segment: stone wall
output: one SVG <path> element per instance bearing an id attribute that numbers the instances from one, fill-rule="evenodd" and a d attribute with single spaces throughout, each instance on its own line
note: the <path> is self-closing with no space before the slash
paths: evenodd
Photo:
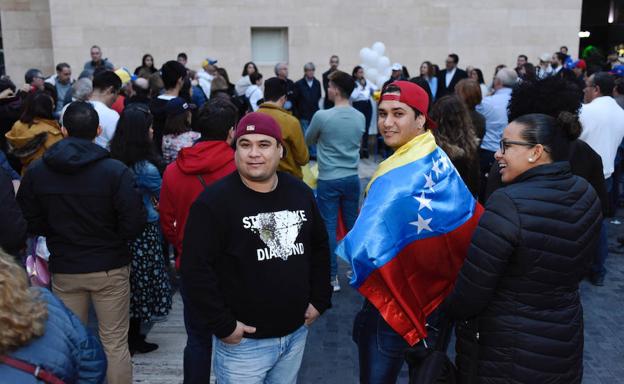
<path id="1" fill-rule="evenodd" d="M 38 4 L 49 3 L 50 28 L 53 62 L 67 61 L 71 64 L 76 75 L 89 58 L 89 47 L 94 44 L 101 45 L 104 54 L 117 66 L 125 66 L 132 70 L 139 65 L 142 55 L 147 52 L 153 54 L 157 67 L 183 50 L 189 55 L 189 67 L 197 69 L 202 59 L 208 56 L 217 58 L 235 81 L 240 75 L 243 63 L 251 59 L 251 27 L 288 27 L 290 77 L 296 79 L 302 76 L 304 63 L 311 61 L 317 63 L 317 76 L 327 68 L 329 56 L 335 53 L 341 57 L 341 69 L 349 72 L 359 61 L 359 49 L 376 41 L 385 42 L 390 60 L 401 62 L 416 76 L 420 62 L 428 59 L 443 67 L 447 53 L 454 52 L 460 56 L 460 67 L 475 65 L 483 69 L 486 78 L 491 78 L 494 67 L 498 64 L 514 65 L 518 54 L 525 53 L 534 64 L 541 53 L 552 53 L 562 45 L 568 45 L 571 55 L 577 55 L 582 0 L 526 0 L 522 2 L 507 0 L 485 0 L 477 2 L 466 2 L 462 0 L 359 0 L 355 2 L 338 0 L 313 1 L 285 0 L 108 0 L 104 2 L 92 0 L 32 0 L 28 1 L 7 1 L 30 9 L 42 7 L 40 11 L 29 11 L 29 21 L 8 24 L 15 35 L 33 36 L 34 31 L 18 29 L 34 24 L 37 32 L 48 25 L 45 17 L 48 8 Z M 50 49 L 45 38 L 37 34 L 41 44 L 32 47 L 33 51 L 11 48 L 5 40 L 7 61 L 11 59 L 10 70 L 20 73 L 33 63 L 41 63 L 50 57 Z M 260 67 L 266 78 L 272 76 L 272 66 Z M 3 10 L 3 33 L 5 29 L 5 18 L 16 14 Z"/>
<path id="2" fill-rule="evenodd" d="M 17 85 L 23 84 L 25 71 L 31 68 L 39 68 L 46 74 L 53 73 L 55 64 L 53 59 L 49 2 L 45 0 L 0 0 L 0 20 L 2 28 L 4 55 L 7 73 Z"/>

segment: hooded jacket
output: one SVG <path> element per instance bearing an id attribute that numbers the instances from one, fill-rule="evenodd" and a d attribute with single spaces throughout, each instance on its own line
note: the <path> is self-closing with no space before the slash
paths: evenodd
<path id="1" fill-rule="evenodd" d="M 159 205 L 162 230 L 166 239 L 175 246 L 178 254 L 176 265 L 179 269 L 185 226 L 190 208 L 192 204 L 200 193 L 209 185 L 229 174 L 236 170 L 233 149 L 224 141 L 201 141 L 190 147 L 181 149 L 175 162 L 171 163 L 166 169 L 163 178 Z M 203 186 L 199 176 L 203 179 Z"/>
<path id="2" fill-rule="evenodd" d="M 127 242 L 137 237 L 142 231 L 146 223 L 146 215 L 140 195 L 135 189 L 135 182 L 132 172 L 121 162 L 110 158 L 109 152 L 92 142 L 82 139 L 71 137 L 61 141 L 49 149 L 40 160 L 33 163 L 23 178 L 17 197 L 28 225 L 28 233 L 46 236 L 48 247 L 51 253 L 49 265 L 51 272 L 72 274 L 105 271 L 122 267 L 130 263 L 130 254 Z"/>
<path id="3" fill-rule="evenodd" d="M 22 171 L 22 175 L 33 161 L 42 157 L 45 151 L 62 139 L 62 135 L 59 124 L 56 121 L 47 119 L 37 119 L 30 125 L 19 120 L 15 122 L 11 130 L 6 134 L 6 138 L 9 145 L 10 151 L 13 155 L 19 158 L 23 166 Z"/>

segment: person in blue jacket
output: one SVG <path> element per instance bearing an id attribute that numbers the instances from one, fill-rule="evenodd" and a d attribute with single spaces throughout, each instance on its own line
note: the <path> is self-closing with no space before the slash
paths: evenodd
<path id="1" fill-rule="evenodd" d="M 106 375 L 107 361 L 103 350 L 98 340 L 88 332 L 77 317 L 57 298 L 48 290 L 41 288 L 29 288 L 26 273 L 11 256 L 0 249 L 0 325 L 0 384 L 16 383 L 25 384 L 43 383 L 32 374 L 4 362 L 6 358 L 22 362 L 55 376 L 66 384 L 81 383 L 102 383 Z"/>

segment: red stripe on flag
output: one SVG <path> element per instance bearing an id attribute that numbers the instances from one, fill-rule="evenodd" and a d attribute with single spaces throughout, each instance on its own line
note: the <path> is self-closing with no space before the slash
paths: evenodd
<path id="1" fill-rule="evenodd" d="M 452 232 L 435 237 L 418 240 L 408 245 L 391 260 L 382 267 L 373 272 L 358 290 L 364 296 L 377 308 L 386 322 L 412 346 L 426 336 L 425 318 L 434 311 L 451 291 L 467 254 L 472 235 L 483 212 L 482 206 L 477 203 L 473 217 Z"/>

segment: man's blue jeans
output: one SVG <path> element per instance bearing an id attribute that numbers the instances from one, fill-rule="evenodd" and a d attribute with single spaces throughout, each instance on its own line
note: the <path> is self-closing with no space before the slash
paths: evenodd
<path id="1" fill-rule="evenodd" d="M 604 277 L 606 273 L 605 263 L 608 256 L 608 238 L 607 227 L 606 223 L 608 219 L 604 219 L 602 223 L 600 234 L 599 244 L 598 249 L 598 253 L 595 258 L 592 267 L 592 272 L 593 276 L 598 277 Z M 609 177 L 605 182 L 607 191 L 607 195 L 610 196 L 613 185 L 613 177 Z"/>
<path id="2" fill-rule="evenodd" d="M 304 352 L 308 330 L 305 325 L 285 337 L 259 339 L 243 338 L 239 344 L 228 344 L 215 337 L 214 342 L 215 355 L 214 360 L 214 369 L 217 383 L 222 384 L 295 384 Z"/>
<path id="3" fill-rule="evenodd" d="M 599 243 L 598 250 L 596 257 L 592 266 L 592 272 L 595 277 L 605 277 L 606 273 L 605 263 L 608 255 L 608 240 L 607 227 L 605 221 L 608 219 L 604 219 L 601 226 Z"/>
<path id="4" fill-rule="evenodd" d="M 303 119 L 299 119 L 303 134 L 305 138 L 305 133 L 306 133 L 310 123 L 310 120 Z M 309 154 L 310 156 L 315 158 L 316 156 L 316 145 L 310 145 L 309 147 L 308 145 Z"/>
<path id="5" fill-rule="evenodd" d="M 379 312 L 371 303 L 366 300 L 362 308 L 354 320 L 353 339 L 358 346 L 360 377 L 360 384 L 390 384 L 396 382 L 405 360 L 405 353 L 409 345 L 404 339 L 391 328 L 381 316 Z M 435 345 L 438 333 L 438 311 L 434 311 L 427 319 L 427 326 L 428 335 L 425 342 L 421 341 L 413 347 L 426 349 L 426 345 L 431 346 Z"/>
<path id="6" fill-rule="evenodd" d="M 187 342 L 184 351 L 183 361 L 184 377 L 184 384 L 206 384 L 210 379 L 212 352 L 212 334 L 208 331 L 206 326 L 202 327 L 200 326 L 202 315 L 193 310 L 191 306 L 187 304 L 184 293 L 183 284 L 181 284 L 180 290 L 184 305 L 183 313 L 185 326 L 187 334 Z"/>
<path id="7" fill-rule="evenodd" d="M 358 175 L 354 175 L 345 178 L 330 180 L 318 180 L 317 185 L 317 201 L 320 213 L 325 223 L 329 239 L 330 263 L 331 277 L 334 278 L 337 274 L 337 261 L 335 253 L 335 249 L 337 244 L 336 237 L 336 232 L 338 220 L 338 210 L 341 209 L 342 217 L 347 231 L 352 228 L 357 217 L 360 191 L 360 183 Z"/>

